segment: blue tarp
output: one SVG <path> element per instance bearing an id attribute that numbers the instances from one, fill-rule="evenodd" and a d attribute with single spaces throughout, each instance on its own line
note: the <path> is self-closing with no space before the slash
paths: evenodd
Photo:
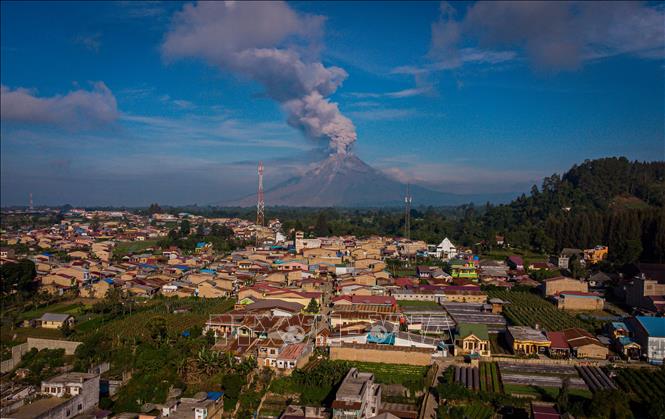
<path id="1" fill-rule="evenodd" d="M 207 398 L 211 400 L 217 400 L 224 396 L 224 392 L 207 392 Z"/>

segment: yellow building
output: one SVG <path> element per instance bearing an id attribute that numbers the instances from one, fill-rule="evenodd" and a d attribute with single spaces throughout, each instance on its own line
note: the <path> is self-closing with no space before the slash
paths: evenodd
<path id="1" fill-rule="evenodd" d="M 454 356 L 471 355 L 477 355 L 486 357 L 491 356 L 490 344 L 487 326 L 483 324 L 478 324 L 462 323 L 458 325 L 458 332 L 455 337 Z"/>
<path id="2" fill-rule="evenodd" d="M 541 331 L 525 326 L 510 326 L 507 328 L 506 339 L 515 354 L 521 354 L 528 355 L 541 353 L 545 353 L 551 345 L 550 341 Z"/>

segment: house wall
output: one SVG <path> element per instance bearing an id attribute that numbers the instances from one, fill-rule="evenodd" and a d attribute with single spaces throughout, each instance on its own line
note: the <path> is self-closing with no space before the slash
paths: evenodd
<path id="1" fill-rule="evenodd" d="M 646 349 L 646 355 L 649 362 L 661 364 L 665 361 L 665 337 L 648 337 L 648 345 Z"/>
<path id="2" fill-rule="evenodd" d="M 576 348 L 577 358 L 583 358 L 604 359 L 608 356 L 608 348 L 596 345 L 586 345 Z"/>
<path id="3" fill-rule="evenodd" d="M 554 281 L 545 281 L 545 296 L 552 296 L 557 294 L 561 292 L 569 291 L 588 292 L 588 285 L 586 282 L 580 281 L 571 278 L 567 278 Z"/>
<path id="4" fill-rule="evenodd" d="M 604 300 L 600 298 L 582 297 L 568 296 L 564 298 L 559 299 L 558 304 L 558 309 L 569 310 L 581 310 L 598 311 L 603 310 L 604 306 Z"/>
<path id="5" fill-rule="evenodd" d="M 417 365 L 429 365 L 431 361 L 432 350 L 413 348 L 404 348 L 391 350 L 389 349 L 373 349 L 380 345 L 361 345 L 343 344 L 343 346 L 330 348 L 330 358 L 333 360 L 343 360 L 373 362 L 380 362 L 396 364 Z"/>

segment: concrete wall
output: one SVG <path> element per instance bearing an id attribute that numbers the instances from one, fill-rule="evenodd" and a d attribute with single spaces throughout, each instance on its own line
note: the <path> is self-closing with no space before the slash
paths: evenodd
<path id="1" fill-rule="evenodd" d="M 30 349 L 27 343 L 23 343 L 12 347 L 12 358 L 1 362 L 0 373 L 5 373 L 10 371 L 15 368 L 19 364 L 21 360 L 23 355 Z"/>
<path id="2" fill-rule="evenodd" d="M 343 360 L 400 364 L 415 365 L 431 365 L 432 351 L 420 348 L 405 348 L 387 347 L 384 345 L 357 345 L 344 343 L 339 347 L 330 347 L 330 358 L 333 360 Z"/>
<path id="3" fill-rule="evenodd" d="M 64 349 L 66 355 L 74 355 L 76 348 L 83 343 L 81 342 L 49 339 L 33 338 L 27 338 L 27 344 L 30 349 L 35 348 L 39 350 L 46 349 Z"/>

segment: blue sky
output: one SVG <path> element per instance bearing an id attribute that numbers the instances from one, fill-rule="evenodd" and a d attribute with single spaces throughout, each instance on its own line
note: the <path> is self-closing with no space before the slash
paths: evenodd
<path id="1" fill-rule="evenodd" d="M 267 187 L 303 172 L 330 153 L 351 152 L 398 180 L 420 183 L 442 191 L 460 193 L 521 192 L 551 173 L 560 172 L 585 159 L 620 155 L 639 160 L 665 159 L 665 7 L 663 3 L 566 3 L 306 2 L 247 4 L 152 2 L 42 2 L 1 2 L 1 76 L 2 88 L 1 169 L 2 205 L 25 205 L 31 191 L 36 204 L 121 205 L 212 203 L 249 194 L 255 189 L 257 161 L 265 161 Z"/>

